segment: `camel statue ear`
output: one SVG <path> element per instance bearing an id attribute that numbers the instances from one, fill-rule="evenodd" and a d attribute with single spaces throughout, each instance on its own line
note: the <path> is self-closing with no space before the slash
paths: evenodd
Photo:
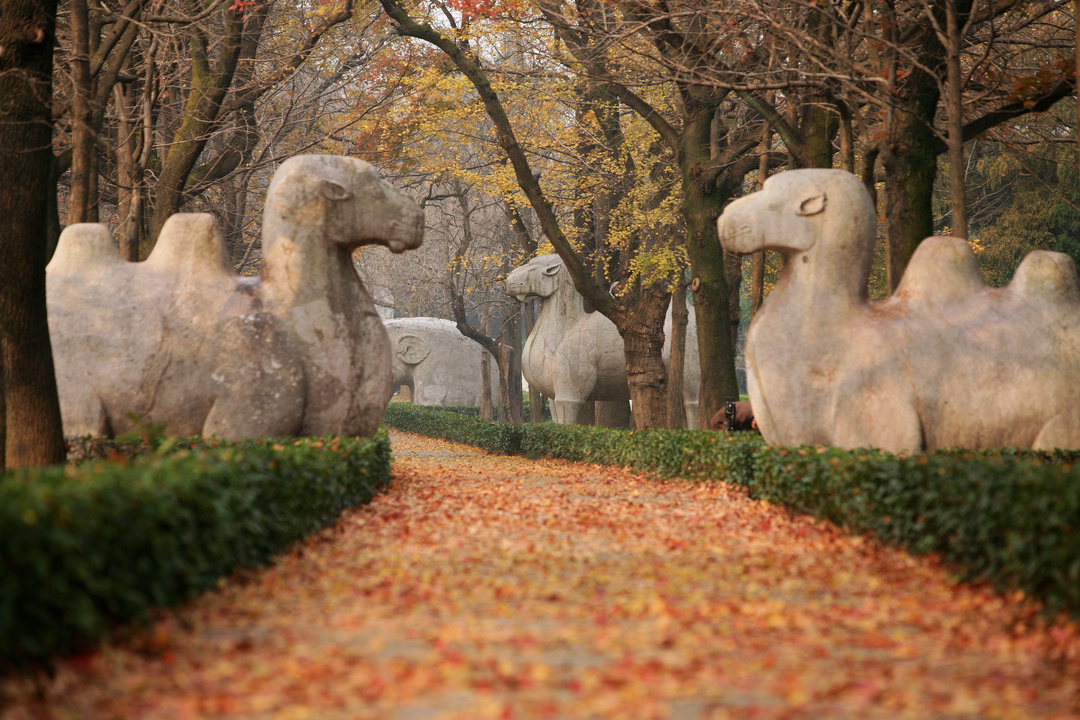
<path id="1" fill-rule="evenodd" d="M 430 348 L 426 341 L 421 338 L 414 335 L 404 335 L 397 340 L 397 355 L 404 363 L 412 365 L 418 364 L 426 358 L 430 352 Z"/>
<path id="2" fill-rule="evenodd" d="M 338 201 L 351 199 L 354 195 L 348 188 L 334 181 L 324 179 L 320 181 L 320 189 L 323 196 L 330 200 Z"/>
<path id="3" fill-rule="evenodd" d="M 827 202 L 827 197 L 824 192 L 803 200 L 796 214 L 800 216 L 809 216 L 817 214 L 821 212 L 826 208 Z"/>
<path id="4" fill-rule="evenodd" d="M 558 273 L 561 267 L 557 264 L 554 264 L 550 266 L 543 269 L 543 272 L 545 275 L 552 276 Z"/>

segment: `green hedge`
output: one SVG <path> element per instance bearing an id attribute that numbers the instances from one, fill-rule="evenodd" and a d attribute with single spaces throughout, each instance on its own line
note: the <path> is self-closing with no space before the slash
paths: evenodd
<path id="1" fill-rule="evenodd" d="M 292 543 L 334 522 L 345 508 L 369 501 L 390 479 L 390 445 L 384 428 L 374 439 L 318 438 L 248 441 L 213 447 L 185 440 L 124 462 L 89 461 L 83 464 L 24 470 L 0 478 L 0 671 L 46 663 L 55 655 L 91 646 L 118 623 L 143 619 L 152 608 L 173 606 L 209 588 L 236 569 L 260 566 Z"/>
<path id="2" fill-rule="evenodd" d="M 511 424 L 495 422 L 441 408 L 437 410 L 404 402 L 393 402 L 388 405 L 384 415 L 384 425 L 415 433 L 479 447 L 490 452 L 505 454 L 517 454 L 520 450 L 520 428 Z"/>
<path id="3" fill-rule="evenodd" d="M 872 449 L 846 451 L 829 447 L 768 447 L 757 434 L 659 430 L 631 431 L 547 424 L 516 427 L 476 420 L 463 423 L 453 414 L 404 405 L 386 420 L 388 426 L 436 437 L 447 437 L 453 427 L 453 441 L 481 446 L 487 450 L 625 466 L 640 472 L 699 481 L 723 480 L 745 486 L 752 496 L 785 506 L 791 511 L 824 518 L 852 533 L 872 533 L 885 542 L 907 548 L 916 553 L 935 553 L 956 566 L 962 579 L 988 582 L 1000 589 L 1018 589 L 1045 602 L 1048 612 L 1066 611 L 1080 615 L 1080 451 L 952 450 L 900 458 Z M 505 439 L 500 443 L 485 442 L 495 436 Z"/>
<path id="4" fill-rule="evenodd" d="M 403 401 L 394 401 L 391 405 L 402 403 L 414 408 L 426 408 L 437 411 L 450 412 L 465 415 L 476 418 L 480 417 L 480 406 L 425 406 L 417 405 Z M 522 415 L 525 422 L 531 422 L 531 405 L 527 396 L 523 399 L 522 410 Z M 550 403 L 545 403 L 545 421 L 551 421 L 551 414 Z"/>

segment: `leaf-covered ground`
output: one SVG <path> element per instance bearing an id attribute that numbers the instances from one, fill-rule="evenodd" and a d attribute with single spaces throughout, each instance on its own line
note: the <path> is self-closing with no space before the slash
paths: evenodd
<path id="1" fill-rule="evenodd" d="M 1080 718 L 1080 640 L 1074 623 L 1044 624 L 1033 604 L 957 583 L 932 559 L 914 558 L 755 500 L 728 486 L 653 481 L 618 469 L 492 456 L 440 441 L 394 432 L 394 485 L 388 493 L 343 517 L 338 526 L 280 558 L 275 566 L 223 585 L 134 638 L 64 663 L 51 682 L 8 681 L 3 720 L 27 719 L 354 718 L 397 720 L 516 718 Z"/>

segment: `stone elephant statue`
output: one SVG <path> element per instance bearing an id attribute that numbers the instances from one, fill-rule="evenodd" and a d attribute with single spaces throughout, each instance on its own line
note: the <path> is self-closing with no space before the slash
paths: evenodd
<path id="1" fill-rule="evenodd" d="M 384 322 L 391 343 L 393 387 L 406 386 L 410 388 L 412 400 L 415 404 L 435 406 L 479 406 L 482 398 L 481 358 L 485 350 L 475 341 L 464 336 L 453 321 L 430 317 L 390 319 Z M 492 358 L 489 375 L 493 397 L 497 399 L 499 384 L 498 367 Z"/>

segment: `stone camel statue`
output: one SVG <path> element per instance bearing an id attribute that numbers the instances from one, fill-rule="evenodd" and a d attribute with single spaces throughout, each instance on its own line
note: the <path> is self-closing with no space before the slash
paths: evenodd
<path id="1" fill-rule="evenodd" d="M 116 435 L 135 429 L 140 422 L 163 425 L 168 435 L 215 435 L 228 439 L 295 434 L 371 435 L 377 428 L 390 395 L 391 361 L 388 338 L 373 304 L 351 263 L 353 248 L 379 242 L 397 253 L 421 244 L 423 213 L 407 196 L 383 182 L 369 163 L 341 156 L 297 156 L 283 163 L 271 182 L 265 206 L 262 239 L 264 260 L 261 277 L 239 277 L 228 265 L 223 237 L 211 214 L 176 214 L 168 220 L 148 260 L 132 264 L 121 259 L 106 227 L 95 224 L 76 224 L 65 229 L 47 271 L 48 313 L 65 434 Z"/>
<path id="2" fill-rule="evenodd" d="M 541 311 L 523 349 L 522 372 L 529 385 L 551 398 L 553 422 L 564 424 L 581 424 L 586 401 L 626 401 L 630 397 L 625 363 L 624 344 L 613 322 L 599 312 L 587 313 L 580 293 L 575 289 L 563 262 L 557 255 L 545 255 L 534 258 L 508 275 L 506 283 L 508 294 L 521 302 L 530 297 L 541 297 Z M 696 428 L 700 377 L 694 316 L 691 310 L 687 333 L 683 394 L 688 428 Z M 670 342 L 666 339 L 663 351 L 665 362 L 670 362 Z M 669 308 L 665 328 L 665 336 L 670 339 L 671 313 Z"/>
<path id="3" fill-rule="evenodd" d="M 748 390 L 757 423 L 767 443 L 784 445 L 825 444 L 847 448 L 873 446 L 896 454 L 955 447 L 1080 448 L 1080 297 L 1076 266 L 1067 255 L 1039 250 L 1026 256 L 1007 288 L 986 287 L 968 243 L 952 237 L 930 237 L 919 244 L 895 293 L 882 302 L 868 302 L 867 285 L 874 243 L 876 212 L 860 179 L 841 170 L 794 170 L 770 177 L 761 191 L 730 203 L 717 222 L 724 249 L 737 254 L 776 249 L 785 259 L 780 279 L 750 326 L 746 343 Z"/>
<path id="4" fill-rule="evenodd" d="M 413 403 L 434 406 L 480 406 L 482 397 L 481 364 L 484 348 L 478 343 L 462 334 L 453 321 L 431 317 L 384 319 L 392 351 L 393 387 L 409 386 Z M 499 372 L 496 363 L 491 359 L 489 375 L 493 396 L 498 398 Z"/>

